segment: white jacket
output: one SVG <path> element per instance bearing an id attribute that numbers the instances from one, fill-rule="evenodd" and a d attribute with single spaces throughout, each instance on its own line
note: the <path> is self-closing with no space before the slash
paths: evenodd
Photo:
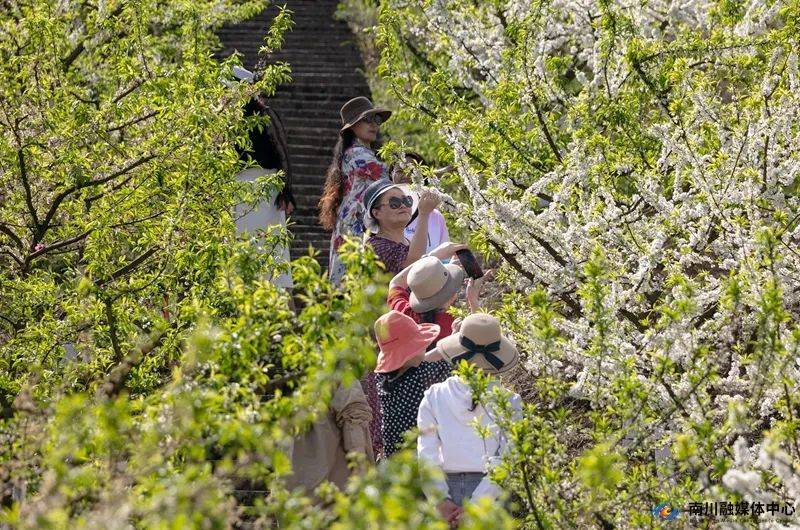
<path id="1" fill-rule="evenodd" d="M 457 376 L 451 376 L 443 382 L 432 385 L 426 392 L 419 408 L 417 422 L 420 433 L 417 440 L 418 456 L 441 469 L 445 473 L 475 472 L 488 473 L 507 449 L 507 440 L 495 422 L 492 414 L 479 404 L 472 412 L 472 396 L 470 387 Z M 483 497 L 494 499 L 499 495 L 501 489 L 486 475 L 471 496 L 473 500 Z M 475 426 L 476 420 L 491 433 L 485 440 L 480 436 Z M 511 397 L 511 406 L 521 412 L 521 398 L 515 394 Z M 440 483 L 436 486 L 446 495 L 448 490 L 445 483 Z M 489 388 L 499 384 L 493 380 Z"/>

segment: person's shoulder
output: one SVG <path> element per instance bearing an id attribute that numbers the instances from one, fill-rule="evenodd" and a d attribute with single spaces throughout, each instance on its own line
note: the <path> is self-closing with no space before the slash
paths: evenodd
<path id="1" fill-rule="evenodd" d="M 399 286 L 395 286 L 390 288 L 387 294 L 387 299 L 409 299 L 410 295 L 409 291 L 405 288 Z"/>
<path id="2" fill-rule="evenodd" d="M 444 382 L 435 383 L 428 387 L 424 392 L 424 398 L 430 401 L 435 400 L 438 394 L 440 394 L 446 386 L 446 381 L 442 381 Z"/>
<path id="3" fill-rule="evenodd" d="M 425 396 L 427 396 L 431 399 L 435 399 L 440 396 L 447 391 L 448 387 L 452 384 L 452 379 L 456 376 L 451 376 L 443 381 L 436 383 L 432 384 L 425 392 Z M 439 361 L 434 364 L 442 363 L 447 363 L 447 361 Z"/>
<path id="4" fill-rule="evenodd" d="M 354 143 L 344 151 L 343 155 L 351 158 L 368 159 L 375 159 L 375 155 L 373 151 L 367 147 L 358 143 Z"/>

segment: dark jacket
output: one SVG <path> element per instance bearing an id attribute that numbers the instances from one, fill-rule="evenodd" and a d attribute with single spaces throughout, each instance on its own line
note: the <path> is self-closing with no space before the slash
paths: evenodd
<path id="1" fill-rule="evenodd" d="M 275 169 L 283 171 L 284 187 L 274 201 L 277 206 L 281 200 L 292 203 L 296 209 L 296 203 L 292 193 L 292 172 L 285 130 L 282 122 L 277 112 L 268 105 L 265 96 L 259 95 L 249 101 L 244 109 L 244 117 L 256 115 L 268 117 L 269 123 L 261 127 L 252 127 L 249 134 L 251 149 L 238 148 L 241 158 L 247 161 L 251 160 L 264 169 Z"/>

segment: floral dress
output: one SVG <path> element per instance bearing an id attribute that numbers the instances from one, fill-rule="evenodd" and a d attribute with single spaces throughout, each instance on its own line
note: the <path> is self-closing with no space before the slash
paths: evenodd
<path id="1" fill-rule="evenodd" d="M 338 209 L 336 223 L 331 238 L 331 243 L 329 259 L 329 278 L 334 284 L 339 285 L 345 272 L 345 268 L 338 255 L 338 249 L 344 241 L 344 236 L 361 236 L 365 233 L 364 219 L 364 207 L 362 201 L 365 190 L 372 182 L 383 177 L 389 178 L 388 168 L 378 160 L 372 150 L 357 140 L 352 146 L 345 150 L 342 157 L 343 195 L 342 202 Z"/>

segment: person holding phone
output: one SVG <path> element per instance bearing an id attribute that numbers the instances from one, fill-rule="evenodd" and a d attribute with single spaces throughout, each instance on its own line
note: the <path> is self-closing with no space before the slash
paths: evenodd
<path id="1" fill-rule="evenodd" d="M 440 339 L 450 335 L 453 331 L 454 318 L 446 311 L 457 299 L 464 283 L 465 273 L 461 266 L 454 263 L 445 264 L 441 261 L 452 259 L 459 251 L 468 250 L 466 245 L 446 241 L 417 262 L 405 268 L 390 281 L 387 302 L 390 308 L 406 314 L 418 322 L 437 323 L 440 327 Z M 489 274 L 482 274 L 479 278 L 468 278 L 466 290 L 466 300 L 471 312 L 480 310 L 480 291 Z"/>
<path id="2" fill-rule="evenodd" d="M 403 321 L 398 315 L 404 316 L 410 322 L 424 326 L 433 325 L 438 332 L 433 340 L 428 342 L 427 350 L 432 350 L 439 341 L 457 331 L 458 323 L 446 311 L 455 301 L 464 284 L 465 273 L 460 266 L 453 264 L 444 265 L 441 260 L 450 258 L 458 251 L 466 249 L 466 245 L 447 242 L 441 245 L 430 254 L 404 269 L 392 279 L 387 300 L 394 320 Z M 381 424 L 385 455 L 389 456 L 398 449 L 403 434 L 415 426 L 417 407 L 424 391 L 432 384 L 446 380 L 450 373 L 450 366 L 443 362 L 436 362 L 436 357 L 432 354 L 425 357 L 427 362 L 409 371 L 382 370 L 380 364 L 372 375 L 379 400 L 382 417 Z M 472 312 L 479 310 L 478 298 L 485 277 L 468 281 L 466 298 Z M 393 347 L 401 347 L 412 333 L 399 333 L 389 338 L 395 340 Z M 384 343 L 390 343 L 388 338 Z"/>

